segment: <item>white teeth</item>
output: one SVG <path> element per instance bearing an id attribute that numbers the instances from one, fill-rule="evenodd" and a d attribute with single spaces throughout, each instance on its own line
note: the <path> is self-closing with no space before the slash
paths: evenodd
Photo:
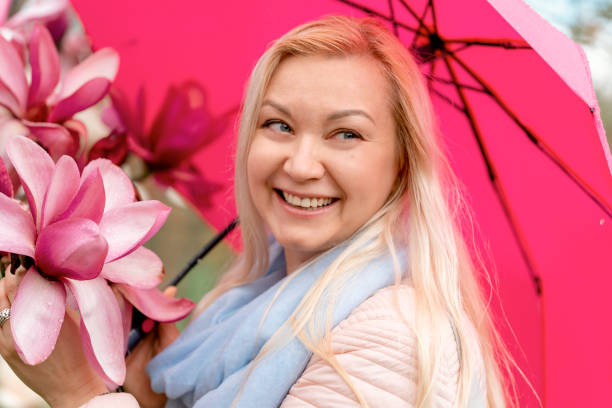
<path id="1" fill-rule="evenodd" d="M 328 205 L 332 203 L 333 199 L 331 198 L 301 198 L 293 195 L 282 190 L 282 194 L 285 200 L 290 204 L 294 206 L 306 209 L 313 209 L 323 207 Z"/>

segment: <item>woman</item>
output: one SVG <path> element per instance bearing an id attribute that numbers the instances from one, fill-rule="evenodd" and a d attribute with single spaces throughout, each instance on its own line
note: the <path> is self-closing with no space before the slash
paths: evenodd
<path id="1" fill-rule="evenodd" d="M 397 39 L 376 20 L 331 16 L 293 29 L 270 47 L 260 59 L 250 79 L 241 120 L 236 161 L 236 194 L 245 252 L 199 305 L 200 314 L 177 340 L 174 328 L 163 325 L 128 357 L 128 376 L 125 387 L 144 406 L 162 406 L 167 396 L 169 406 L 408 406 L 504 406 L 508 403 L 499 366 L 507 370 L 510 359 L 492 325 L 478 288 L 474 266 L 455 220 L 462 214 L 462 202 L 449 168 L 438 146 L 431 104 L 417 64 Z M 130 394 L 99 395 L 106 390 L 74 348 L 68 332 L 77 328 L 69 320 L 52 356 L 38 367 L 23 366 L 12 354 L 8 324 L 2 328 L 1 351 L 25 382 L 55 406 L 122 404 L 136 406 Z M 17 279 L 11 278 L 0 287 L 1 308 L 10 303 Z M 141 370 L 162 349 L 147 366 L 155 395 Z"/>

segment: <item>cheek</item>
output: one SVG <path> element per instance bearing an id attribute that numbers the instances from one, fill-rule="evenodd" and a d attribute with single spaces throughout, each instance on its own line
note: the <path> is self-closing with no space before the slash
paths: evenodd
<path id="1" fill-rule="evenodd" d="M 370 150 L 369 154 L 358 155 L 345 163 L 351 163 L 338 168 L 337 177 L 338 182 L 353 205 L 358 206 L 362 209 L 367 217 L 377 210 L 384 204 L 394 185 L 397 175 L 397 167 L 393 155 L 382 152 L 378 152 L 374 153 Z"/>

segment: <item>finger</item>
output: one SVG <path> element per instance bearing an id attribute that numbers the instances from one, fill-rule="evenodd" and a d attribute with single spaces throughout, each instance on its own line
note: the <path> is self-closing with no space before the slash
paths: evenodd
<path id="1" fill-rule="evenodd" d="M 177 292 L 177 287 L 175 286 L 168 286 L 163 292 L 164 295 L 170 297 L 175 297 Z"/>
<path id="2" fill-rule="evenodd" d="M 159 353 L 167 347 L 181 334 L 174 323 L 159 323 L 157 329 L 157 340 L 155 344 L 155 354 Z"/>
<path id="3" fill-rule="evenodd" d="M 3 279 L 5 282 L 5 293 L 11 305 L 14 301 L 15 297 L 19 284 L 25 275 L 26 269 L 20 267 L 13 273 L 8 273 Z"/>
<path id="4" fill-rule="evenodd" d="M 12 335 L 10 327 L 10 320 L 6 320 L 0 328 L 0 354 L 6 359 L 10 357 L 10 355 L 14 353 L 14 348 L 12 339 Z M 10 308 L 10 303 L 7 296 L 6 289 L 6 277 L 0 280 L 0 311 L 6 308 Z"/>

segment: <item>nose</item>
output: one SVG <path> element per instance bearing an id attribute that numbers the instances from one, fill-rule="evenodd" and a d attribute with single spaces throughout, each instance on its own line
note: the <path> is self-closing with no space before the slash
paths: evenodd
<path id="1" fill-rule="evenodd" d="M 296 181 L 300 182 L 322 178 L 325 172 L 325 168 L 320 157 L 320 148 L 314 138 L 305 136 L 296 138 L 291 150 L 288 155 L 283 166 L 284 171 L 292 178 Z"/>

